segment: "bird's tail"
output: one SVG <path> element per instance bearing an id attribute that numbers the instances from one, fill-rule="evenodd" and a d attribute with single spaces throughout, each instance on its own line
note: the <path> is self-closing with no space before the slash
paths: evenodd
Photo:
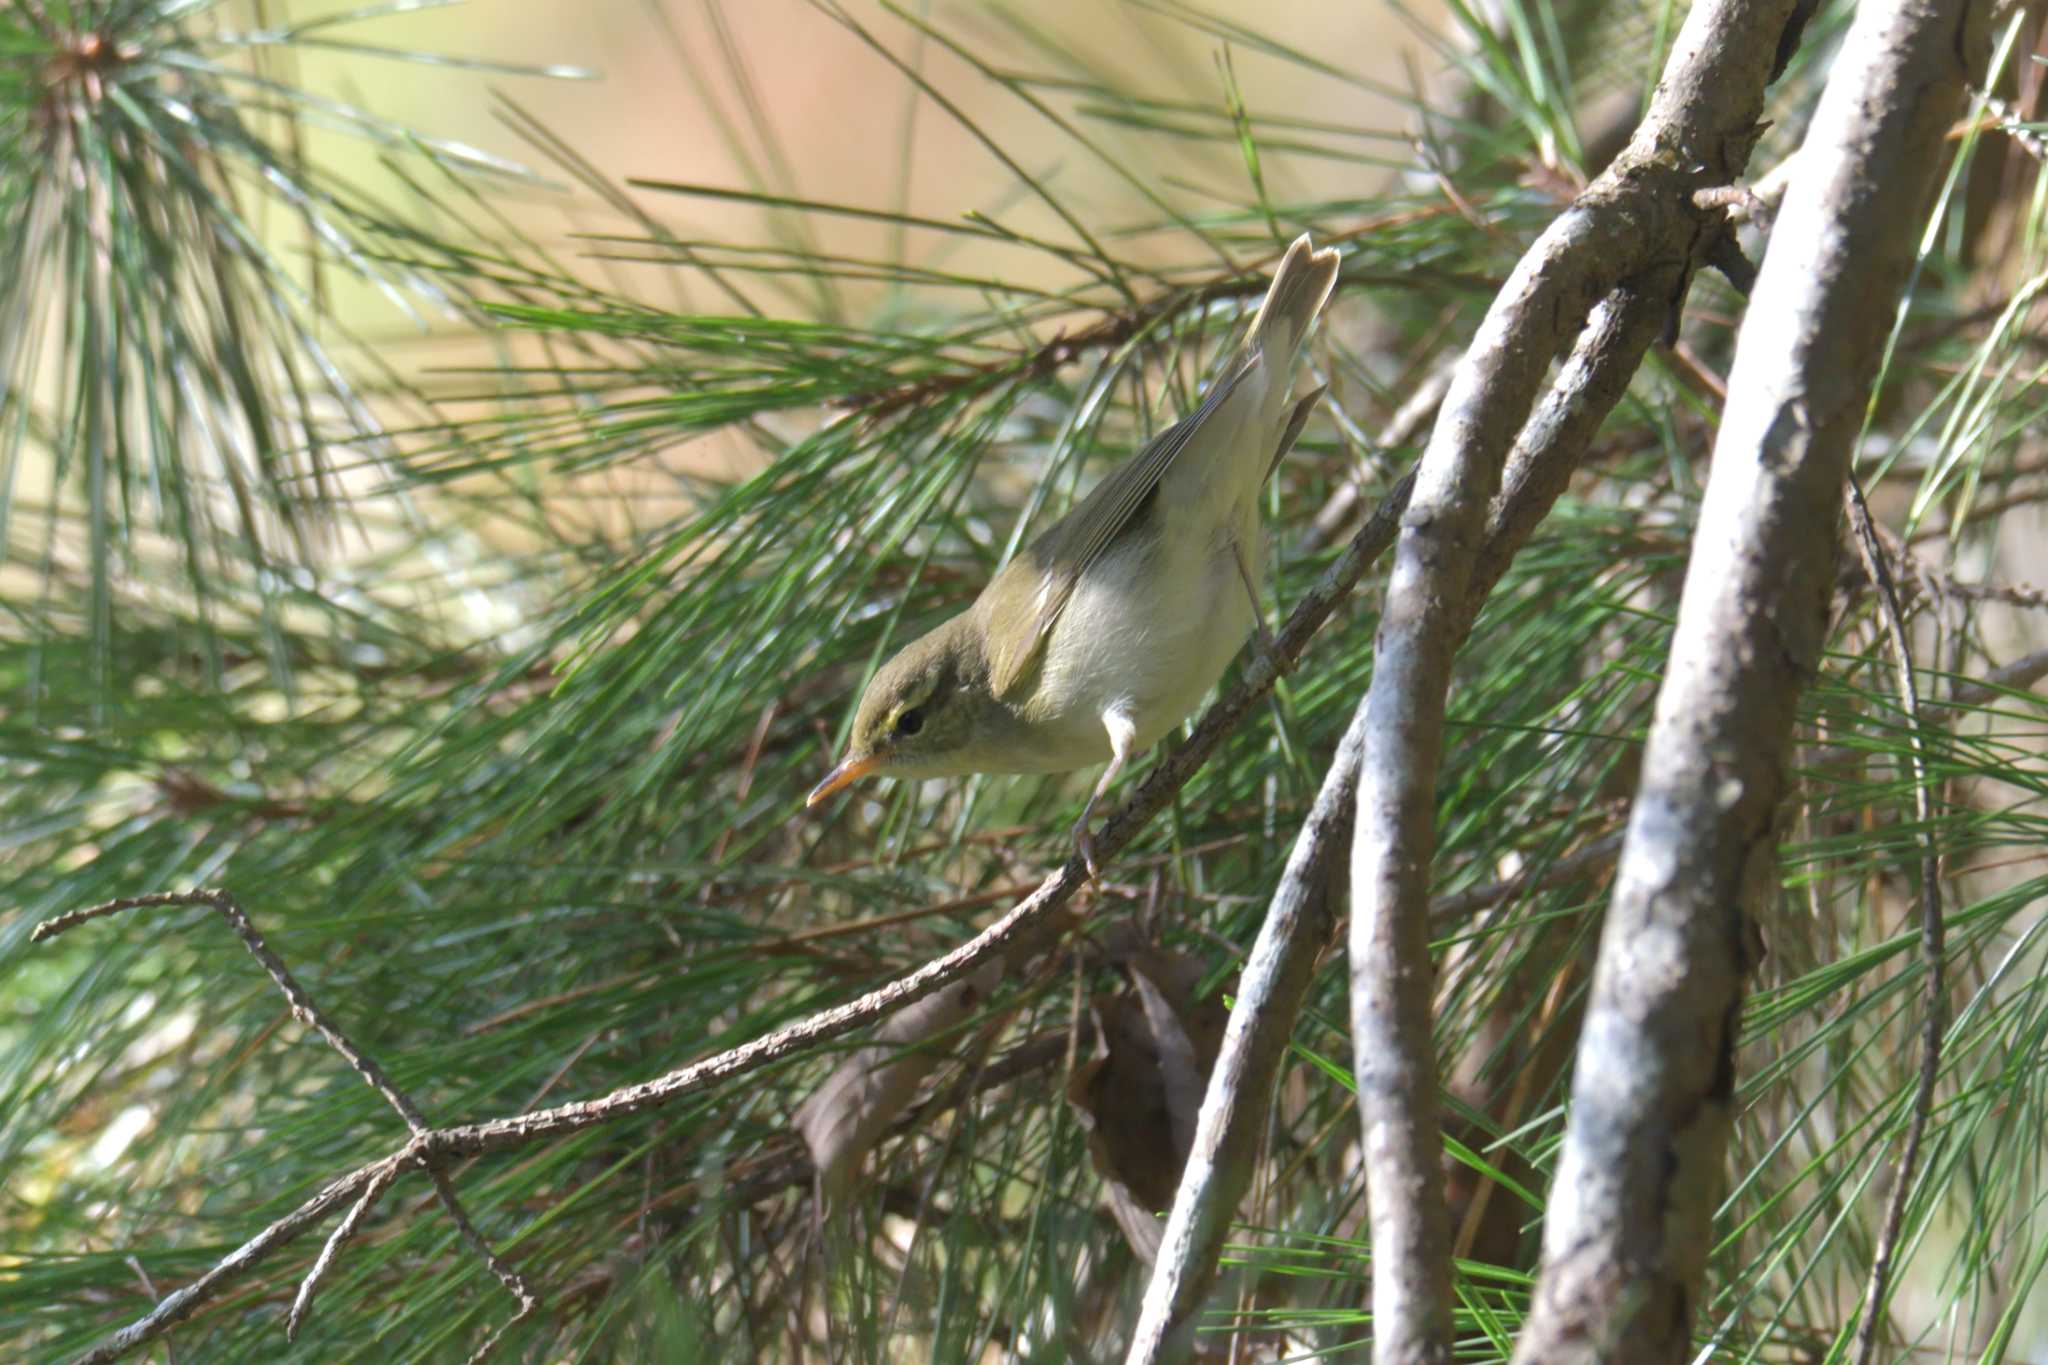
<path id="1" fill-rule="evenodd" d="M 1251 329 L 1249 343 L 1284 368 L 1290 365 L 1301 341 L 1331 293 L 1339 271 L 1340 258 L 1335 248 L 1314 249 L 1306 232 L 1293 241 L 1280 264 Z"/>

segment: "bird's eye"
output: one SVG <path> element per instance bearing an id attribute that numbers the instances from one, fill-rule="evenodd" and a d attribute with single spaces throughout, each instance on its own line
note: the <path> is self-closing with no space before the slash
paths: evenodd
<path id="1" fill-rule="evenodd" d="M 903 712 L 896 721 L 895 730 L 899 736 L 914 736 L 920 732 L 923 727 L 925 718 L 922 708 L 913 707 Z"/>

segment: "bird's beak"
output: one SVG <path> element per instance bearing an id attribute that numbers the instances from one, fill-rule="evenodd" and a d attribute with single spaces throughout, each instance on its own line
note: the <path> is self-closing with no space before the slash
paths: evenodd
<path id="1" fill-rule="evenodd" d="M 847 786 L 877 770 L 881 763 L 880 755 L 871 755 L 858 757 L 850 756 L 838 764 L 811 790 L 806 799 L 806 807 L 813 806 Z"/>

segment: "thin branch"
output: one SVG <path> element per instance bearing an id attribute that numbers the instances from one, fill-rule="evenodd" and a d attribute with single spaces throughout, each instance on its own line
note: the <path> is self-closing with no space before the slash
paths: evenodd
<path id="1" fill-rule="evenodd" d="M 1296 840 L 1243 974 L 1224 1038 L 1205 1093 L 1191 1147 L 1162 1238 L 1126 1364 L 1149 1365 L 1186 1356 L 1228 1228 L 1251 1177 L 1274 1086 L 1322 946 L 1328 942 L 1336 919 L 1330 902 L 1350 840 L 1356 786 L 1364 745 L 1364 704 L 1360 705 L 1337 750 L 1311 811 Z"/>
<path id="2" fill-rule="evenodd" d="M 1944 580 L 1940 588 L 1941 593 L 1969 600 L 1992 602 L 2011 606 L 2036 609 L 2048 607 L 2048 590 L 2026 583 L 2001 583 L 1993 582 L 1967 583 L 1954 580 Z"/>
<path id="3" fill-rule="evenodd" d="M 2031 121 L 2011 102 L 1989 92 L 1979 92 L 1978 97 L 1991 117 L 1993 126 L 2003 132 L 2037 161 L 2048 162 L 2048 140 L 2035 128 L 2028 126 Z"/>
<path id="4" fill-rule="evenodd" d="M 355 1234 L 370 1209 L 397 1176 L 397 1167 L 383 1168 L 366 1184 L 352 1207 L 325 1242 L 313 1266 L 304 1277 L 287 1317 L 285 1332 L 288 1341 L 294 1341 L 320 1285 L 337 1259 L 341 1246 Z"/>
<path id="5" fill-rule="evenodd" d="M 316 1030 L 401 1117 L 415 1135 L 430 1127 L 421 1112 L 397 1086 L 321 1012 L 281 960 L 271 951 L 235 898 L 223 889 L 198 888 L 188 891 L 127 897 L 60 915 L 40 923 L 31 931 L 31 942 L 42 942 L 90 920 L 130 910 L 175 907 L 208 906 L 218 911 L 283 993 L 296 1020 Z"/>
<path id="6" fill-rule="evenodd" d="M 1957 689 L 1953 696 L 1945 701 L 1929 703 L 1930 707 L 1961 708 L 1983 705 L 1995 701 L 2007 692 L 2031 689 L 2035 683 L 2048 676 L 2048 648 L 2029 654 L 1991 671 L 1979 681 Z"/>
<path id="7" fill-rule="evenodd" d="M 481 1122 L 418 1132 L 404 1147 L 337 1180 L 252 1238 L 198 1278 L 80 1356 L 77 1365 L 94 1365 L 119 1358 L 168 1331 L 233 1282 L 361 1194 L 380 1171 L 419 1165 L 431 1170 L 451 1158 L 472 1156 L 556 1138 L 638 1113 L 768 1066 L 868 1024 L 972 971 L 1009 948 L 1086 884 L 1086 871 L 1077 855 L 1048 876 L 1034 892 L 971 940 L 887 985 L 710 1058 L 591 1100 Z M 1269 650 L 1253 654 L 1234 685 L 1209 708 L 1187 741 L 1156 764 L 1096 836 L 1098 858 L 1114 856 L 1161 809 L 1284 674 L 1292 670 L 1331 613 L 1391 543 L 1414 481 L 1406 476 L 1392 488 L 1316 585 L 1303 595 Z M 94 918 L 136 905 L 192 903 L 189 895 L 142 897 L 58 916 L 38 926 L 32 937 L 38 941 Z"/>
<path id="8" fill-rule="evenodd" d="M 1907 735 L 1913 776 L 1917 842 L 1920 846 L 1921 914 L 1921 948 L 1926 974 L 1921 1066 L 1904 1144 L 1899 1156 L 1886 1216 L 1873 1258 L 1856 1343 L 1857 1365 L 1870 1365 L 1889 1290 L 1889 1278 L 1938 1079 L 1946 1024 L 1945 925 L 1939 887 L 1939 856 L 1934 837 L 1934 817 L 1926 759 L 1926 743 L 1912 658 L 1895 585 L 1860 487 L 1851 471 L 1843 493 L 1855 542 L 1871 582 L 1877 586 L 1879 605 L 1898 678 L 1898 690 L 1904 714 L 1912 720 Z"/>
<path id="9" fill-rule="evenodd" d="M 1952 577 L 1914 555 L 1901 539 L 1883 527 L 1874 527 L 1874 534 L 1897 567 L 1897 577 L 1908 593 L 1917 593 L 2035 609 L 2048 607 L 2048 590 L 2023 582 L 1965 582 Z"/>
<path id="10" fill-rule="evenodd" d="M 152 1301 L 160 1297 L 157 1287 L 137 1257 L 130 1255 L 125 1258 L 126 1262 L 135 1273 L 144 1291 Z M 168 1341 L 165 1345 L 165 1355 L 166 1365 L 177 1365 L 177 1354 Z"/>
<path id="11" fill-rule="evenodd" d="M 1569 486 L 1602 423 L 1619 402 L 1666 323 L 1671 298 L 1680 285 L 1683 267 L 1673 261 L 1616 286 L 1595 306 L 1551 386 L 1519 434 L 1507 458 L 1499 493 L 1487 512 L 1486 535 L 1467 587 L 1463 632 L 1538 525 Z"/>
<path id="12" fill-rule="evenodd" d="M 353 1069 L 401 1115 L 416 1140 L 432 1131 L 420 1110 L 402 1090 L 319 1009 L 279 957 L 270 949 L 236 899 L 223 889 L 202 888 L 189 891 L 124 898 L 55 917 L 35 926 L 30 941 L 40 942 L 91 920 L 134 909 L 203 906 L 217 910 L 285 995 L 295 1019 L 319 1032 Z M 294 1339 L 327 1272 L 374 1202 L 398 1175 L 403 1166 L 378 1162 L 345 1219 L 327 1241 L 297 1293 L 284 1325 L 288 1341 Z M 540 1302 L 520 1275 L 499 1259 L 468 1218 L 444 1172 L 428 1158 L 417 1161 L 426 1171 L 442 1203 L 465 1239 L 519 1302 L 519 1311 L 490 1337 L 471 1360 L 481 1360 L 512 1325 L 530 1314 Z"/>
<path id="13" fill-rule="evenodd" d="M 359 1199 L 364 1190 L 377 1181 L 388 1181 L 416 1160 L 416 1138 L 399 1151 L 338 1179 L 235 1249 L 197 1279 L 165 1296 L 150 1312 L 109 1336 L 76 1358 L 72 1365 L 95 1365 L 116 1360 L 159 1337 L 229 1285 L 310 1230 L 334 1210 Z"/>
<path id="14" fill-rule="evenodd" d="M 1581 1033 L 1566 1131 L 1545 1223 L 1543 1266 L 1515 1361 L 1677 1362 L 1689 1356 L 1733 1121 L 1737 1044 L 1750 909 L 1767 899 L 1777 879 L 1775 824 L 1799 696 L 1820 661 L 1844 475 L 1920 233 L 1943 133 L 1963 93 L 1965 55 L 1982 45 L 1964 16 L 1968 0 L 1872 0 L 1860 6 L 1816 113 L 1740 332 L 1724 414 Z M 1733 23 L 1711 41 L 1741 56 L 1722 79 L 1749 81 L 1783 23 L 1764 23 L 1739 3 L 1695 5 L 1685 25 Z"/>
<path id="15" fill-rule="evenodd" d="M 469 1358 L 472 1365 L 486 1358 L 510 1329 L 539 1308 L 541 1300 L 522 1276 L 499 1258 L 470 1219 L 457 1198 L 451 1183 L 443 1171 L 430 1165 L 427 1172 L 434 1185 L 438 1198 L 466 1241 L 519 1304 L 519 1310 L 487 1338 Z"/>
<path id="16" fill-rule="evenodd" d="M 466 1365 L 478 1365 L 492 1354 L 506 1335 L 538 1307 L 538 1300 L 522 1302 L 520 1310 L 497 1327 L 466 1359 Z"/>

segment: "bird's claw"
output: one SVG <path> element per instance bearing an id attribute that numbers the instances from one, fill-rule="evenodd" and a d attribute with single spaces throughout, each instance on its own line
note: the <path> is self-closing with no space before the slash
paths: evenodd
<path id="1" fill-rule="evenodd" d="M 1276 638 L 1264 618 L 1261 616 L 1256 618 L 1256 636 L 1258 652 L 1277 670 L 1280 661 Z"/>
<path id="2" fill-rule="evenodd" d="M 1087 879 L 1093 881 L 1100 879 L 1100 869 L 1095 854 L 1092 836 L 1089 830 L 1086 814 L 1074 827 L 1074 838 L 1076 847 L 1082 859 Z"/>

